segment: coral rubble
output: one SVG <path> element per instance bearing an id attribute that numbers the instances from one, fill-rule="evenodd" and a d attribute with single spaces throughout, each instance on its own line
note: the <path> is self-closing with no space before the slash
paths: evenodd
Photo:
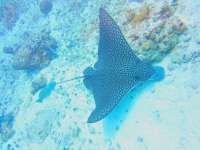
<path id="1" fill-rule="evenodd" d="M 41 33 L 43 34 L 39 34 L 33 35 L 23 43 L 26 43 L 20 47 L 13 56 L 13 67 L 18 70 L 31 70 L 40 69 L 46 66 L 55 58 L 56 54 L 57 43 L 55 39 L 53 38 L 48 34 L 47 34 Z"/>

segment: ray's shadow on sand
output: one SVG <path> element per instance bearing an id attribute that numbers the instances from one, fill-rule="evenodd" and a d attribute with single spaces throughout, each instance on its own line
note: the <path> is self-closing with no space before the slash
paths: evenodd
<path id="1" fill-rule="evenodd" d="M 119 131 L 122 126 L 124 122 L 127 118 L 129 114 L 129 113 L 134 107 L 140 96 L 146 91 L 151 91 L 156 83 L 156 82 L 160 81 L 164 79 L 164 71 L 162 68 L 158 68 L 157 71 L 156 76 L 153 77 L 149 80 L 137 86 L 128 93 L 114 109 L 103 121 L 104 132 L 106 139 L 110 139 L 114 137 L 115 137 L 116 133 Z"/>

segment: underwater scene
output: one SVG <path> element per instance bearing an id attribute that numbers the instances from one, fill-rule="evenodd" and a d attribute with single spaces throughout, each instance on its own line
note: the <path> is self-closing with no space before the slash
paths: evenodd
<path id="1" fill-rule="evenodd" d="M 0 150 L 200 150 L 200 102 L 200 0 L 63 0 L 0 0 Z"/>

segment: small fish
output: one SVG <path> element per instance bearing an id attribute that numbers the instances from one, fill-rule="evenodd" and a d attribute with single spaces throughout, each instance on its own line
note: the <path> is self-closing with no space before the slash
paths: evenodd
<path id="1" fill-rule="evenodd" d="M 47 87 L 45 87 L 40 91 L 38 100 L 36 101 L 40 103 L 43 102 L 44 99 L 50 96 L 53 90 L 54 90 L 56 86 L 56 82 L 55 81 L 51 81 L 48 85 L 45 86 Z"/>

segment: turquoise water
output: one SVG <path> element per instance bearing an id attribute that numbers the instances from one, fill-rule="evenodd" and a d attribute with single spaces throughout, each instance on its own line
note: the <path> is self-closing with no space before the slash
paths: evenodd
<path id="1" fill-rule="evenodd" d="M 200 104 L 200 25 L 200 1 L 194 0 L 84 0 L 0 0 L 0 150 L 136 150 L 199 150 L 200 144 L 200 120 L 198 116 Z M 127 55 L 123 55 L 127 48 L 119 37 L 121 33 L 111 32 L 117 29 L 113 22 L 109 20 L 109 15 L 116 22 L 130 47 L 133 53 Z M 126 60 L 122 58 L 136 54 L 140 61 L 149 64 L 137 63 L 133 66 L 125 64 L 137 59 Z M 93 114 L 92 122 L 87 120 L 97 105 L 99 110 Z M 126 88 L 128 92 L 123 95 L 118 94 Z M 85 69 L 91 66 L 90 73 L 85 73 Z M 132 87 L 127 88 L 131 81 L 135 83 Z M 120 53 L 112 53 L 116 48 Z M 95 117 L 102 117 L 96 122 Z M 115 98 L 117 105 L 113 105 Z"/>

